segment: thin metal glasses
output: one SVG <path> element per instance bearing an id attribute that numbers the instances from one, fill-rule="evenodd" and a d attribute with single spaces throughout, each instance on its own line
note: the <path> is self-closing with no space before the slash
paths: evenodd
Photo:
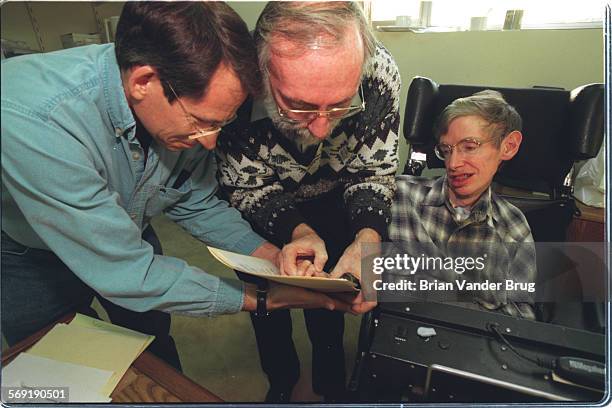
<path id="1" fill-rule="evenodd" d="M 170 89 L 180 106 L 186 118 L 190 123 L 194 129 L 194 133 L 189 135 L 188 138 L 190 140 L 195 140 L 204 137 L 213 135 L 219 133 L 223 127 L 227 125 L 236 119 L 236 115 L 235 114 L 229 119 L 217 125 L 202 126 L 198 123 L 202 121 L 195 117 L 187 111 L 185 107 L 182 103 L 174 89 L 170 83 L 166 81 L 166 83 Z"/>
<path id="2" fill-rule="evenodd" d="M 458 152 L 467 155 L 476 155 L 482 145 L 490 142 L 496 139 L 492 138 L 485 141 L 480 141 L 473 138 L 466 138 L 453 145 L 442 143 L 437 144 L 434 149 L 436 156 L 441 160 L 445 160 L 449 159 L 454 149 L 456 148 Z"/>
<path id="3" fill-rule="evenodd" d="M 333 108 L 329 110 L 310 110 L 288 109 L 283 109 L 279 107 L 277 102 L 278 114 L 286 121 L 294 123 L 309 123 L 320 117 L 324 117 L 330 119 L 341 119 L 352 116 L 365 110 L 365 103 L 362 86 L 360 84 L 359 91 L 361 102 L 359 105 L 355 105 L 344 107 Z"/>

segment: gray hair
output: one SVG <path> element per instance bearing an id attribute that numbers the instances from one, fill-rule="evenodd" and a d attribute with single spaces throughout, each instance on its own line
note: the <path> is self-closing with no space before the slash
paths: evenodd
<path id="1" fill-rule="evenodd" d="M 314 44 L 321 46 L 319 42 L 322 32 L 331 40 L 327 42 L 322 46 L 332 48 L 342 43 L 348 27 L 352 24 L 356 24 L 363 43 L 364 53 L 364 63 L 362 71 L 375 51 L 376 41 L 369 25 L 364 16 L 360 6 L 356 2 L 333 1 L 328 2 L 270 1 L 266 5 L 257 22 L 254 34 L 257 49 L 260 69 L 266 79 L 269 73 L 270 43 L 272 35 L 279 35 L 298 45 L 298 49 L 303 50 Z"/>
<path id="2" fill-rule="evenodd" d="M 511 132 L 517 130 L 522 131 L 522 120 L 519 114 L 514 107 L 507 103 L 499 91 L 489 90 L 484 90 L 473 95 L 455 100 L 445 108 L 438 118 L 434 130 L 435 140 L 439 140 L 442 135 L 447 133 L 450 123 L 455 119 L 465 116 L 477 116 L 483 119 L 487 124 L 486 128 L 490 129 L 490 136 L 495 139 L 495 142 L 499 148 L 503 139 Z"/>

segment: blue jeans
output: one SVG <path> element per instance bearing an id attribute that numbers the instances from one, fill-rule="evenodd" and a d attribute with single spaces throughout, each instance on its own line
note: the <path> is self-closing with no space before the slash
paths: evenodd
<path id="1" fill-rule="evenodd" d="M 10 346 L 50 324 L 68 313 L 78 312 L 98 318 L 94 310 L 90 306 L 94 296 L 98 298 L 113 323 L 155 336 L 155 341 L 149 346 L 149 350 L 176 368 L 181 369 L 177 351 L 173 339 L 169 336 L 170 322 L 170 314 L 158 311 L 152 311 L 141 313 L 131 311 L 116 305 L 103 298 L 79 279 L 53 252 L 27 247 L 15 241 L 2 231 L 1 240 L 1 330 Z M 149 227 L 143 234 L 143 238 L 152 244 L 156 253 L 161 253 L 161 246 L 152 228 Z"/>

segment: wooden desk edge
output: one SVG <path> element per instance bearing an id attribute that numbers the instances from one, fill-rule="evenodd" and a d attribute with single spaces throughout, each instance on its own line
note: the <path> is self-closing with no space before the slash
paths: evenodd
<path id="1" fill-rule="evenodd" d="M 598 222 L 603 224 L 605 221 L 605 208 L 601 208 L 588 206 L 577 200 L 576 199 L 576 204 L 581 212 L 581 216 L 576 218 L 589 221 Z"/>
<path id="2" fill-rule="evenodd" d="M 133 366 L 159 384 L 180 398 L 184 402 L 205 402 L 209 403 L 220 402 L 224 402 L 221 398 L 209 391 L 182 374 L 159 358 L 149 352 L 144 351 L 134 362 Z"/>
<path id="3" fill-rule="evenodd" d="M 149 352 L 145 351 L 132 363 L 132 365 L 185 402 L 223 402 L 223 400 L 214 394 L 180 373 L 163 361 Z M 7 365 L 11 361 L 20 353 L 25 351 L 38 341 L 58 323 L 67 323 L 74 318 L 74 314 L 68 314 L 52 324 L 42 329 L 11 347 L 2 352 L 2 366 Z M 186 399 L 185 396 L 191 396 Z"/>
<path id="4" fill-rule="evenodd" d="M 14 359 L 18 354 L 27 350 L 38 341 L 58 323 L 68 323 L 74 318 L 74 314 L 70 314 L 64 316 L 55 322 L 45 327 L 3 351 L 1 361 L 3 366 L 4 366 Z"/>
<path id="5" fill-rule="evenodd" d="M 581 210 L 581 216 L 575 218 L 594 222 L 605 223 L 605 208 L 594 207 L 586 205 L 577 199 L 574 199 L 576 206 Z M 513 195 L 519 197 L 534 197 L 530 191 L 512 187 L 504 186 L 498 183 L 494 183 L 493 186 L 496 193 L 500 194 Z"/>

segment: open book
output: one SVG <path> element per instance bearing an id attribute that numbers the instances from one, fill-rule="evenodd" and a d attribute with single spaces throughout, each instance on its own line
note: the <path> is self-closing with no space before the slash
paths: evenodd
<path id="1" fill-rule="evenodd" d="M 266 260 L 250 256 L 235 253 L 215 248 L 208 246 L 210 252 L 218 261 L 231 268 L 245 273 L 263 278 L 279 283 L 301 287 L 327 293 L 338 292 L 354 292 L 358 291 L 354 283 L 345 279 L 337 279 L 318 277 L 291 276 L 281 275 L 279 269 L 272 263 Z"/>

